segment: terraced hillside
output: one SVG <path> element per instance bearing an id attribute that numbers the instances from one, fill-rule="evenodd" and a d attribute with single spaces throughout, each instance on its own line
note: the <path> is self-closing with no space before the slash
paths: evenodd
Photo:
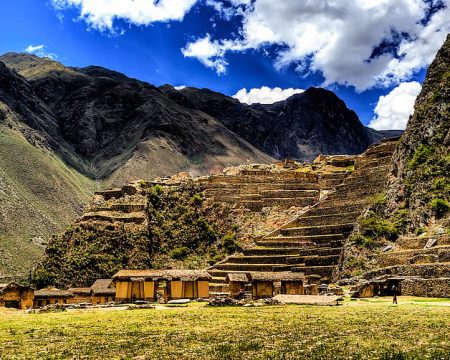
<path id="1" fill-rule="evenodd" d="M 314 177 L 308 177 L 308 181 L 296 182 L 296 191 L 317 191 L 315 201 L 304 203 L 305 207 L 303 213 L 295 219 L 266 236 L 255 240 L 257 246 L 243 250 L 243 254 L 231 256 L 210 268 L 209 272 L 214 277 L 210 289 L 217 292 L 226 291 L 225 275 L 232 272 L 261 272 L 282 271 L 303 272 L 313 282 L 330 282 L 336 278 L 338 273 L 338 267 L 343 251 L 344 242 L 352 231 L 358 217 L 376 194 L 383 191 L 387 180 L 387 175 L 391 158 L 397 141 L 391 140 L 369 148 L 363 155 L 354 157 L 346 157 L 346 161 L 354 164 L 354 172 L 345 171 L 329 173 L 316 172 Z"/>
<path id="2" fill-rule="evenodd" d="M 273 173 L 269 171 L 261 170 L 245 170 L 236 175 L 225 175 L 210 177 L 204 185 L 206 187 L 205 194 L 206 199 L 211 202 L 224 202 L 232 205 L 244 207 L 253 211 L 260 211 L 264 208 L 277 206 L 281 208 L 300 207 L 312 205 L 318 201 L 320 192 L 317 174 L 312 172 L 303 173 L 301 172 L 287 172 Z"/>

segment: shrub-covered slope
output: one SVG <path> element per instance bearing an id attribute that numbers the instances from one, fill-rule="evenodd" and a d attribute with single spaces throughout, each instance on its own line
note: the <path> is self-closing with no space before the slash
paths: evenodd
<path id="1" fill-rule="evenodd" d="M 125 224 L 121 222 L 110 223 L 102 221 L 81 221 L 70 227 L 64 234 L 53 237 L 46 249 L 44 258 L 33 275 L 37 286 L 54 285 L 63 287 L 68 286 L 89 286 L 95 279 L 109 277 L 120 269 L 165 268 L 172 266 L 188 268 L 198 268 L 205 267 L 237 249 L 235 241 L 236 228 L 233 224 L 227 208 L 217 205 L 206 206 L 197 188 L 192 185 L 182 185 L 175 187 L 162 187 L 157 185 L 142 191 L 148 202 L 144 224 Z"/>

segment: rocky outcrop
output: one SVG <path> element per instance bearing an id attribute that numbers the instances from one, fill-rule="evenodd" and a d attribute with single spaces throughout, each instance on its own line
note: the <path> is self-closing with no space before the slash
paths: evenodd
<path id="1" fill-rule="evenodd" d="M 426 227 L 432 224 L 436 218 L 445 217 L 447 212 L 446 208 L 450 199 L 450 100 L 450 34 L 428 70 L 421 92 L 416 101 L 413 115 L 410 119 L 396 151 L 392 162 L 391 177 L 388 192 L 388 206 L 391 213 L 402 208 L 408 209 L 409 230 L 413 231 L 420 227 Z"/>

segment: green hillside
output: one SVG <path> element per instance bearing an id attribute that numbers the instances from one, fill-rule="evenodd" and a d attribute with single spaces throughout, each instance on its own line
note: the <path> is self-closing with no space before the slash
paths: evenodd
<path id="1" fill-rule="evenodd" d="M 44 147 L 32 146 L 20 132 L 2 123 L 0 127 L 0 270 L 0 278 L 6 275 L 26 275 L 30 267 L 44 251 L 45 240 L 53 233 L 60 231 L 80 213 L 84 204 L 88 202 L 94 189 L 95 183 L 69 167 Z"/>

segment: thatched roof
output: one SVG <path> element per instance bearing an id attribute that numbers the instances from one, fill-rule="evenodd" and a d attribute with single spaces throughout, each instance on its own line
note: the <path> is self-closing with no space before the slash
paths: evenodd
<path id="1" fill-rule="evenodd" d="M 113 286 L 113 280 L 111 279 L 97 279 L 91 287 L 92 291 L 93 291 L 94 295 L 115 295 L 115 289 Z"/>
<path id="2" fill-rule="evenodd" d="M 249 279 L 246 273 L 230 273 L 226 275 L 226 281 L 227 283 L 232 282 L 245 282 L 245 283 L 249 282 Z"/>
<path id="3" fill-rule="evenodd" d="M 88 295 L 88 297 L 91 293 L 91 288 L 86 288 L 81 287 L 77 288 L 69 288 L 68 291 L 74 294 L 81 295 Z"/>
<path id="4" fill-rule="evenodd" d="M 304 273 L 284 272 L 255 272 L 250 274 L 250 277 L 252 281 L 305 281 L 306 279 Z"/>
<path id="5" fill-rule="evenodd" d="M 125 280 L 138 281 L 151 280 L 179 280 L 186 281 L 207 280 L 211 280 L 211 277 L 207 271 L 203 270 L 121 270 L 113 276 L 114 281 L 118 279 Z"/>
<path id="6" fill-rule="evenodd" d="M 69 297 L 73 296 L 73 293 L 68 290 L 62 290 L 55 288 L 44 288 L 46 289 L 36 290 L 34 292 L 34 296 L 37 297 L 43 298 L 52 297 Z"/>

